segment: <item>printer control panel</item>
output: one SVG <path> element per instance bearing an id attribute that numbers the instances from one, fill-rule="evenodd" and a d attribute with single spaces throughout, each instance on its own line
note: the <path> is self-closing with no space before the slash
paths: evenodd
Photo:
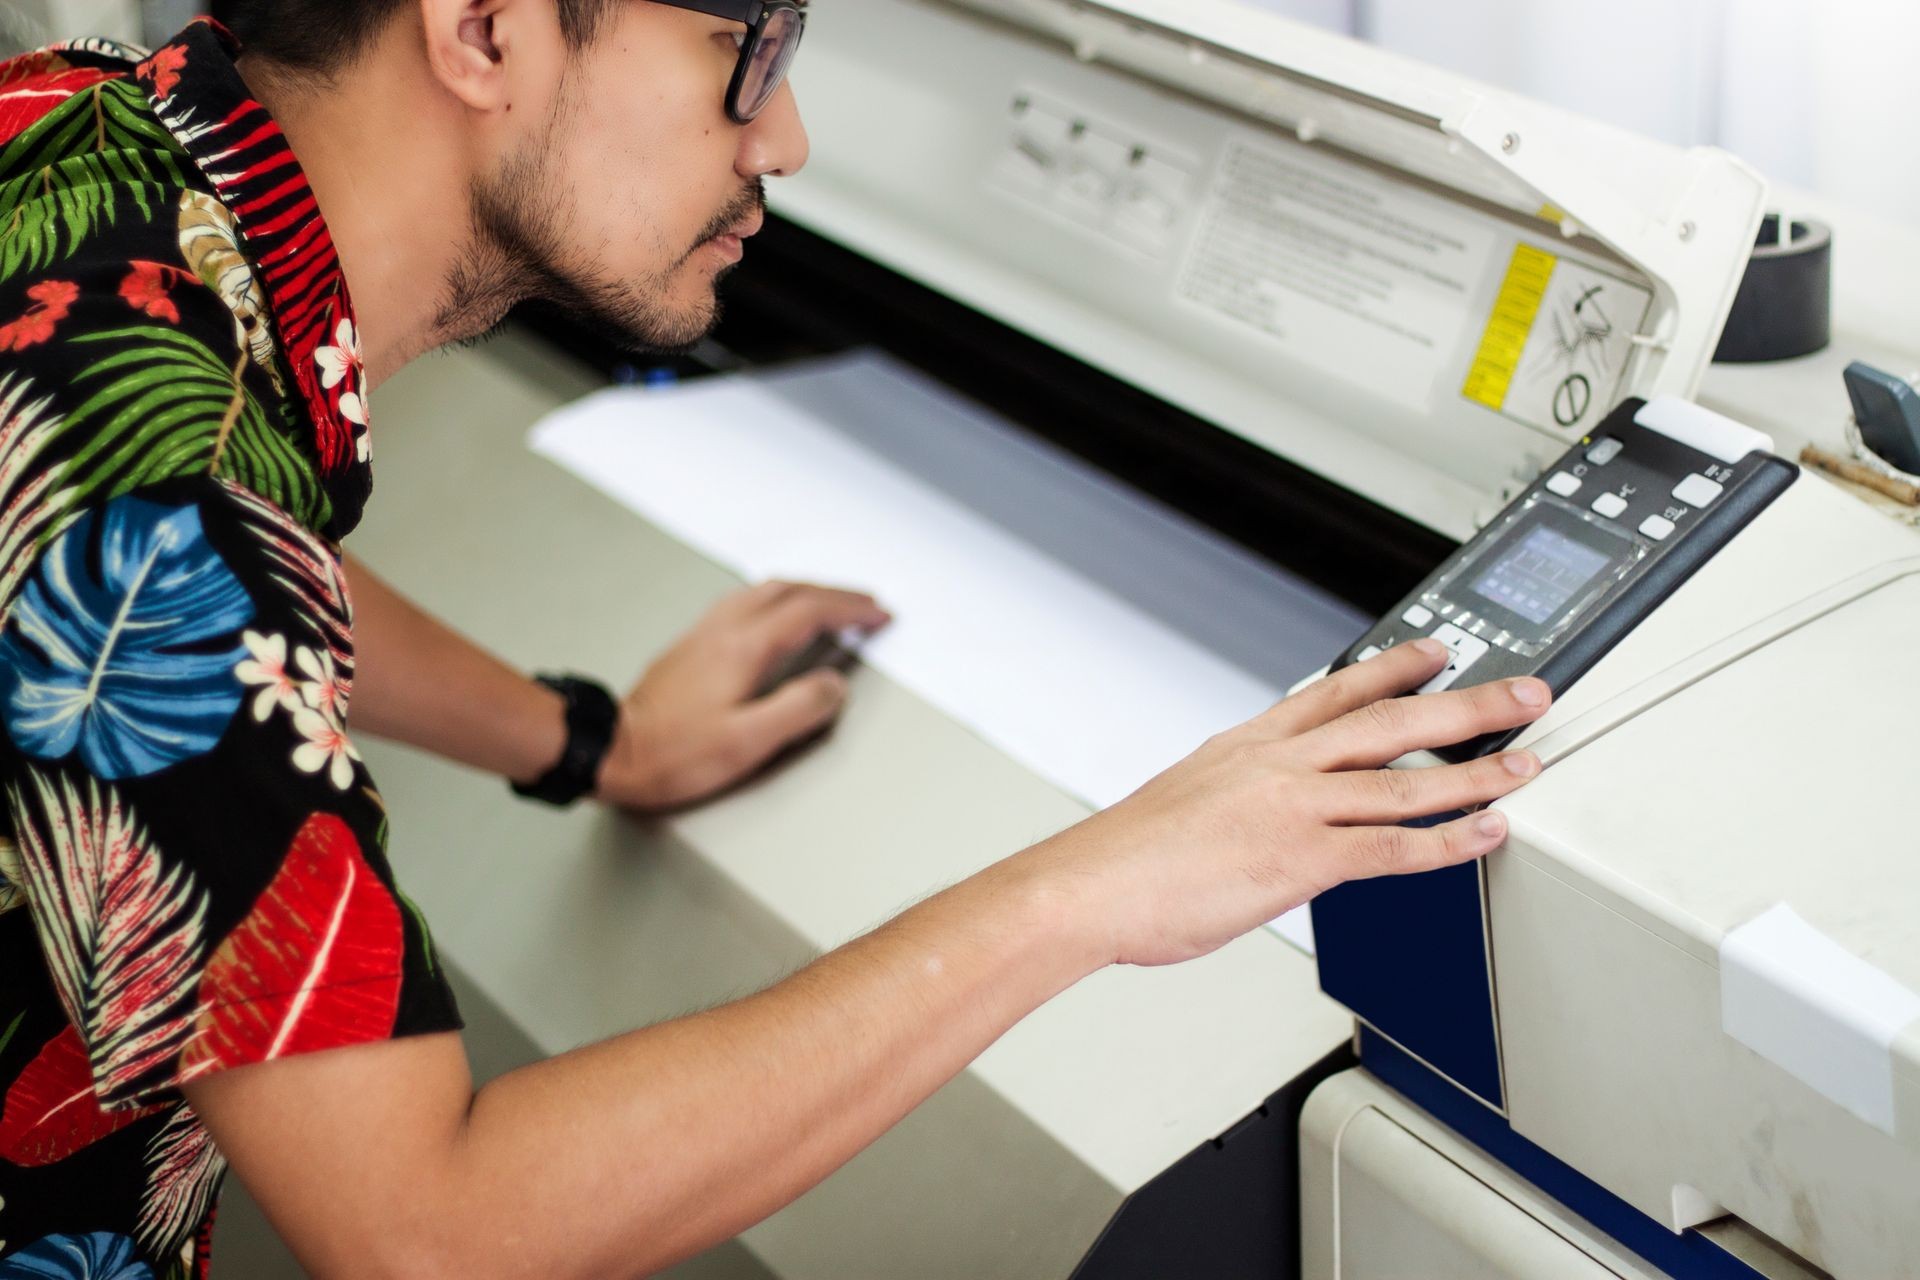
<path id="1" fill-rule="evenodd" d="M 1451 651 L 1448 665 L 1418 692 L 1432 692 L 1523 675 L 1539 675 L 1560 695 L 1794 481 L 1799 469 L 1772 454 L 1769 437 L 1688 402 L 1627 400 L 1342 655 L 1334 670 L 1361 661 L 1393 645 L 1430 635 Z M 1500 748 L 1515 735 L 1509 732 L 1442 750 L 1443 757 L 1465 759 Z"/>

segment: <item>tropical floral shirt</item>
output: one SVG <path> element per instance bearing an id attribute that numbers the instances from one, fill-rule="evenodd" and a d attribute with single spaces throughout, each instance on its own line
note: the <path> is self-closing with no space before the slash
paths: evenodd
<path id="1" fill-rule="evenodd" d="M 396 888 L 386 859 L 384 807 L 345 730 L 353 667 L 350 610 L 337 541 L 355 525 L 370 489 L 365 398 L 351 306 L 324 220 L 285 138 L 236 73 L 232 39 L 204 21 L 153 54 L 89 41 L 0 61 L 0 829 L 0 1279 L 151 1280 L 205 1274 L 213 1202 L 225 1165 L 180 1087 L 210 1072 L 304 1052 L 459 1026 L 420 914 Z"/>

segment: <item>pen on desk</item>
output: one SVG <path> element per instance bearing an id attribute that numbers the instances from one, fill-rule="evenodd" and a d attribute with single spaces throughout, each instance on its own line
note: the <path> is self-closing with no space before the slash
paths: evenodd
<path id="1" fill-rule="evenodd" d="M 1837 477 L 1873 490 L 1895 501 L 1911 506 L 1920 506 L 1920 487 L 1882 474 L 1860 463 L 1835 455 L 1809 444 L 1801 451 L 1800 460 L 1803 465 L 1821 470 Z"/>

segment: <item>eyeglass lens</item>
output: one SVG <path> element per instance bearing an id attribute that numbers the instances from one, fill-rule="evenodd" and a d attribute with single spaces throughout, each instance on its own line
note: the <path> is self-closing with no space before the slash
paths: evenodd
<path id="1" fill-rule="evenodd" d="M 798 46 L 802 28 L 801 12 L 794 8 L 780 7 L 768 10 L 756 31 L 746 66 L 741 76 L 736 97 L 736 115 L 749 121 L 761 112 L 776 93 L 786 74 Z"/>

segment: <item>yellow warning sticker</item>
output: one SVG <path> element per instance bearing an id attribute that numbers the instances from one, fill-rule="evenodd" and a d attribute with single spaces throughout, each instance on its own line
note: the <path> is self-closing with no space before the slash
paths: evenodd
<path id="1" fill-rule="evenodd" d="M 1505 404 L 1558 260 L 1557 256 L 1522 242 L 1516 247 L 1464 387 L 1463 396 L 1499 412 Z"/>

